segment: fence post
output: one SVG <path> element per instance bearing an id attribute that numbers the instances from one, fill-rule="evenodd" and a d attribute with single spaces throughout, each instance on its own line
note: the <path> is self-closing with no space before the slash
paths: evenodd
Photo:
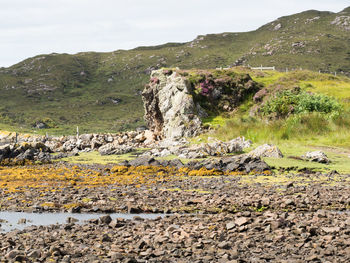
<path id="1" fill-rule="evenodd" d="M 79 127 L 77 125 L 77 132 L 76 130 L 77 134 L 76 132 L 77 136 L 76 134 L 77 138 L 78 141 L 79 137 Z"/>
<path id="2" fill-rule="evenodd" d="M 18 139 L 18 133 L 16 131 L 15 138 L 15 145 L 17 145 Z"/>

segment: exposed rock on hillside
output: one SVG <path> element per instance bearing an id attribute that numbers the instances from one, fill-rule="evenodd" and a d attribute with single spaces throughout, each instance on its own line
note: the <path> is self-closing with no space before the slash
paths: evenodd
<path id="1" fill-rule="evenodd" d="M 333 25 L 335 25 L 347 31 L 350 31 L 350 16 L 338 16 L 330 23 Z"/>
<path id="2" fill-rule="evenodd" d="M 150 82 L 145 88 L 142 94 L 145 111 L 145 119 L 150 129 L 161 138 L 174 139 L 194 136 L 201 132 L 201 119 L 210 115 L 215 115 L 225 111 L 232 111 L 250 95 L 255 93 L 260 89 L 259 85 L 252 80 L 248 74 L 240 74 L 230 70 L 206 70 L 186 71 L 162 69 L 152 72 Z"/>

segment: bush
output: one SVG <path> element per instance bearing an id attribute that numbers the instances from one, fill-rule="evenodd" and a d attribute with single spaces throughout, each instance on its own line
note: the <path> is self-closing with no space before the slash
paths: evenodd
<path id="1" fill-rule="evenodd" d="M 342 108 L 341 104 L 337 102 L 334 98 L 321 94 L 313 94 L 295 89 L 293 90 L 286 90 L 278 92 L 269 99 L 261 106 L 260 111 L 263 115 L 272 117 L 283 118 L 288 116 L 291 114 L 296 114 L 316 112 L 328 114 L 331 116 L 338 116 Z"/>

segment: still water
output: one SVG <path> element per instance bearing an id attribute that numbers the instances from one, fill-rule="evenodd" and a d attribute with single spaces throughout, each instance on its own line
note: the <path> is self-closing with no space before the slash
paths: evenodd
<path id="1" fill-rule="evenodd" d="M 29 226 L 33 226 L 57 224 L 63 224 L 67 223 L 67 219 L 70 217 L 80 220 L 77 223 L 83 224 L 86 221 L 92 219 L 96 219 L 107 214 L 85 213 L 76 214 L 66 213 L 37 213 L 15 212 L 0 212 L 0 232 L 7 232 L 16 229 L 21 230 Z M 132 219 L 136 216 L 146 219 L 154 219 L 160 216 L 164 218 L 164 214 L 132 214 L 115 213 L 109 214 L 112 219 L 117 218 Z M 20 222 L 26 221 L 25 224 Z"/>

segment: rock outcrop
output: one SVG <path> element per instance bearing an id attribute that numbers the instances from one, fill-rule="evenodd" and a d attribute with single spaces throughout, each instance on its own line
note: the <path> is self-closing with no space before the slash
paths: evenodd
<path id="1" fill-rule="evenodd" d="M 146 87 L 142 93 L 145 111 L 145 119 L 150 130 L 154 131 L 159 137 L 163 138 L 178 139 L 182 137 L 189 137 L 197 135 L 201 128 L 201 121 L 197 114 L 197 109 L 193 100 L 190 83 L 175 71 L 156 70 L 151 73 L 151 82 Z"/>
<path id="2" fill-rule="evenodd" d="M 176 140 L 185 137 L 190 137 L 198 135 L 201 131 L 202 127 L 202 123 L 201 118 L 217 115 L 223 112 L 228 112 L 232 111 L 244 101 L 249 95 L 253 95 L 260 89 L 259 85 L 252 80 L 248 74 L 243 74 L 237 73 L 232 70 L 207 70 L 185 71 L 177 70 L 162 69 L 153 71 L 152 70 L 150 82 L 145 88 L 141 95 L 144 103 L 145 115 L 144 117 L 149 128 L 162 139 L 171 139 Z"/>

